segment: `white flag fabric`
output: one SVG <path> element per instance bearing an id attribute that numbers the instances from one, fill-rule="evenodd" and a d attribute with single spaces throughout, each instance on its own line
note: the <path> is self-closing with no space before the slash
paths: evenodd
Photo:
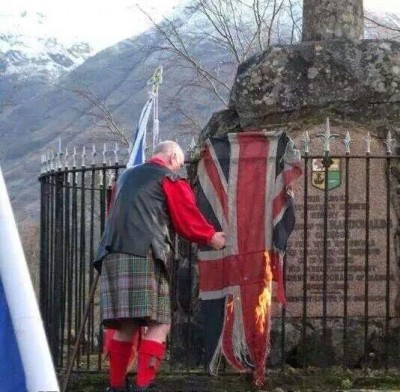
<path id="1" fill-rule="evenodd" d="M 0 391 L 37 392 L 41 391 L 58 392 L 59 388 L 43 325 L 18 232 L 1 169 L 0 167 L 0 345 L 1 349 L 0 362 Z"/>

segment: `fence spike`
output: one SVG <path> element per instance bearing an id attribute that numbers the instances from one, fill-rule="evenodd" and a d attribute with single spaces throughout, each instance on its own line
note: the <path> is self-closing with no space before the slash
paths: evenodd
<path id="1" fill-rule="evenodd" d="M 387 137 L 384 143 L 386 144 L 387 152 L 387 154 L 391 155 L 393 151 L 393 146 L 395 141 L 396 140 L 392 138 L 392 134 L 390 130 L 389 130 L 387 134 Z"/>
<path id="2" fill-rule="evenodd" d="M 106 162 L 106 158 L 107 148 L 106 143 L 104 143 L 103 150 L 103 163 L 105 166 Z"/>
<path id="3" fill-rule="evenodd" d="M 193 136 L 189 145 L 190 150 L 194 150 L 196 146 L 196 144 L 194 136 Z"/>
<path id="4" fill-rule="evenodd" d="M 363 139 L 366 143 L 366 153 L 369 155 L 371 152 L 371 143 L 372 141 L 370 132 L 368 131 L 367 133 L 367 137 Z"/>
<path id="5" fill-rule="evenodd" d="M 343 142 L 345 146 L 345 150 L 346 154 L 350 154 L 351 150 L 351 145 L 352 141 L 349 130 L 348 132 L 347 130 L 345 138 L 343 141 Z"/>
<path id="6" fill-rule="evenodd" d="M 74 146 L 73 149 L 73 168 L 76 168 L 76 157 L 77 153 L 76 146 Z"/>
<path id="7" fill-rule="evenodd" d="M 115 164 L 118 164 L 118 160 L 119 146 L 117 141 L 115 144 L 114 154 L 115 158 Z"/>
<path id="8" fill-rule="evenodd" d="M 103 185 L 103 173 L 101 169 L 99 172 L 99 186 L 102 187 Z"/>
<path id="9" fill-rule="evenodd" d="M 57 155 L 52 149 L 51 153 L 52 159 L 51 158 L 52 166 L 52 170 L 56 170 L 56 159 Z"/>
<path id="10" fill-rule="evenodd" d="M 330 121 L 328 117 L 326 121 L 326 126 L 325 131 L 324 133 L 320 133 L 315 136 L 320 137 L 323 139 L 324 148 L 324 152 L 329 153 L 330 151 L 330 145 L 331 139 L 337 138 L 341 135 L 336 134 L 332 134 L 330 128 Z"/>
<path id="11" fill-rule="evenodd" d="M 302 144 L 303 142 L 304 150 L 305 154 L 309 154 L 310 150 L 311 139 L 310 139 L 308 131 L 305 131 L 301 140 Z"/>
<path id="12" fill-rule="evenodd" d="M 86 147 L 84 146 L 82 147 L 82 151 L 81 166 L 84 167 L 86 166 L 85 158 L 86 156 Z"/>
<path id="13" fill-rule="evenodd" d="M 94 167 L 95 163 L 95 158 L 97 154 L 95 145 L 93 143 L 92 148 L 92 164 Z"/>
<path id="14" fill-rule="evenodd" d="M 62 167 L 62 158 L 64 154 L 62 151 L 59 151 L 57 154 L 58 165 L 58 169 L 61 169 Z"/>
<path id="15" fill-rule="evenodd" d="M 40 159 L 40 172 L 42 175 L 45 171 L 45 167 L 44 164 L 45 160 L 43 154 L 41 154 Z"/>
<path id="16" fill-rule="evenodd" d="M 49 152 L 46 152 L 47 166 L 47 172 L 50 172 L 51 170 L 50 165 L 51 167 L 50 156 Z"/>
<path id="17" fill-rule="evenodd" d="M 67 170 L 69 169 L 69 156 L 68 145 L 65 150 L 65 156 L 64 165 Z"/>

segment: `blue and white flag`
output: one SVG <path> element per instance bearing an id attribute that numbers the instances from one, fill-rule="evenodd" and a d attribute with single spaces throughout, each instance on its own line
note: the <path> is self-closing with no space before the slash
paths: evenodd
<path id="1" fill-rule="evenodd" d="M 154 96 L 150 96 L 141 113 L 138 125 L 133 139 L 134 141 L 131 149 L 130 156 L 129 160 L 127 164 L 127 168 L 136 166 L 144 163 L 146 158 L 145 156 L 146 148 L 146 143 L 147 125 L 154 101 Z"/>
<path id="2" fill-rule="evenodd" d="M 29 273 L 3 177 L 0 167 L 0 345 L 1 349 L 0 362 L 0 392 L 37 392 L 41 391 L 52 392 L 58 392 L 59 388 L 49 349 Z"/>

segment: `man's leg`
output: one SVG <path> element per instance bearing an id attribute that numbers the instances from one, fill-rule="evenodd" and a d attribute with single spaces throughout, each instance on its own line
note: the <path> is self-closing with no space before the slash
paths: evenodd
<path id="1" fill-rule="evenodd" d="M 170 324 L 151 323 L 139 346 L 138 353 L 137 386 L 142 388 L 148 386 L 155 378 L 159 367 L 164 355 L 166 347 L 165 343 L 170 329 Z"/>
<path id="2" fill-rule="evenodd" d="M 133 323 L 127 323 L 121 325 L 115 332 L 110 344 L 109 352 L 110 354 L 110 369 L 109 378 L 110 386 L 116 389 L 123 389 L 125 386 L 125 379 L 128 365 L 132 350 L 132 339 L 134 334 L 138 327 Z"/>

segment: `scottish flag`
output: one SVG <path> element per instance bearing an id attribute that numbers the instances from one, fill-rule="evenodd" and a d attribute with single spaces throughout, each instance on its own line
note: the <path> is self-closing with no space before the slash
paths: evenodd
<path id="1" fill-rule="evenodd" d="M 23 392 L 27 391 L 25 376 L 19 350 L 9 310 L 7 303 L 1 278 L 0 276 L 0 346 L 3 354 L 0 360 L 0 384 L 3 391 L 19 391 Z"/>
<path id="2" fill-rule="evenodd" d="M 59 389 L 54 368 L 29 273 L 4 181 L 0 167 L 0 346 L 1 350 L 0 361 L 0 392 L 7 392 L 58 392 Z"/>
<path id="3" fill-rule="evenodd" d="M 129 160 L 127 164 L 127 168 L 131 167 L 136 166 L 145 162 L 146 142 L 147 126 L 150 114 L 153 106 L 154 100 L 154 96 L 151 96 L 145 105 L 141 113 L 138 125 L 133 138 L 134 141 L 132 146 Z"/>

